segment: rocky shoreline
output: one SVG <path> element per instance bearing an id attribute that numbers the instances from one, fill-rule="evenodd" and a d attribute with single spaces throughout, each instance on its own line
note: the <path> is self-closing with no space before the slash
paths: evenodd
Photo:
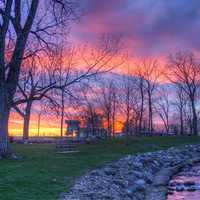
<path id="1" fill-rule="evenodd" d="M 169 182 L 168 185 L 168 198 L 166 199 L 170 200 L 175 198 L 178 199 L 188 199 L 188 197 L 193 200 L 197 199 L 199 200 L 200 198 L 200 163 L 198 163 L 191 167 L 192 166 L 187 166 L 185 167 L 179 172 L 174 176 L 172 178 Z"/>
<path id="2" fill-rule="evenodd" d="M 146 199 L 151 200 L 164 200 L 168 191 L 167 186 L 170 178 L 182 168 L 187 166 L 191 166 L 195 163 L 200 161 L 200 145 L 187 145 L 177 148 L 172 147 L 166 150 L 145 153 L 134 155 L 129 155 L 117 161 L 108 164 L 104 166 L 91 171 L 86 174 L 75 181 L 69 192 L 61 194 L 60 200 L 130 200 L 142 200 Z"/>

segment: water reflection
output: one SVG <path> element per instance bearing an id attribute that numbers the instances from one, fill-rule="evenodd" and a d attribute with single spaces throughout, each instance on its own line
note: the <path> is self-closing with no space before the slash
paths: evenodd
<path id="1" fill-rule="evenodd" d="M 200 200 L 200 165 L 196 165 L 195 167 L 189 168 L 184 169 L 184 170 L 172 178 L 172 179 L 169 184 L 169 193 L 171 193 L 167 196 L 167 200 Z"/>
<path id="2" fill-rule="evenodd" d="M 168 195 L 168 196 L 167 200 L 200 200 L 200 191 L 191 192 L 185 191 L 183 192 L 176 192 L 172 195 Z"/>

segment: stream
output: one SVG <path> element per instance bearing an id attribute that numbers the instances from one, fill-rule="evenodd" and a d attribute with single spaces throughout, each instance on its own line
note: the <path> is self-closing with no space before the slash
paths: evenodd
<path id="1" fill-rule="evenodd" d="M 187 167 L 173 177 L 169 183 L 168 188 L 168 193 L 167 200 L 200 200 L 200 164 L 199 164 L 192 167 Z"/>

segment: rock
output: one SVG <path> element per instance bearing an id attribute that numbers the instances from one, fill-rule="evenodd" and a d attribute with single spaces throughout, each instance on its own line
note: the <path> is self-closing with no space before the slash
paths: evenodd
<path id="1" fill-rule="evenodd" d="M 66 195 L 62 198 L 59 199 L 62 200 L 82 200 L 80 198 L 74 197 L 71 195 Z"/>
<path id="2" fill-rule="evenodd" d="M 67 194 L 63 192 L 63 193 L 60 194 L 59 199 L 64 199 L 66 195 Z"/>
<path id="3" fill-rule="evenodd" d="M 169 186 L 171 187 L 175 187 L 177 184 L 178 183 L 174 181 L 170 181 Z"/>
<path id="4" fill-rule="evenodd" d="M 132 197 L 135 191 L 135 188 L 129 188 L 124 191 L 124 192 L 128 197 Z"/>
<path id="5" fill-rule="evenodd" d="M 192 191 L 190 192 L 196 191 L 196 189 L 195 185 L 191 185 L 193 186 L 189 186 L 187 189 L 187 191 Z"/>
<path id="6" fill-rule="evenodd" d="M 144 191 L 146 186 L 146 184 L 145 180 L 141 179 L 138 180 L 134 182 L 136 183 L 134 183 L 136 188 L 136 190 L 140 191 Z"/>
<path id="7" fill-rule="evenodd" d="M 114 176 L 116 173 L 116 171 L 112 168 L 108 167 L 104 169 L 104 171 L 106 175 L 110 175 Z"/>
<path id="8" fill-rule="evenodd" d="M 162 183 L 160 191 L 158 189 L 154 199 L 150 198 L 147 200 L 154 200 L 160 199 L 165 196 L 160 193 L 164 191 L 170 195 L 175 191 L 182 192 L 180 191 L 188 190 L 192 191 L 199 188 L 191 182 L 186 182 L 182 184 L 172 181 L 168 184 L 171 175 L 176 172 L 172 166 L 177 166 L 177 164 L 180 164 L 186 160 L 194 158 L 200 156 L 200 145 L 187 145 L 180 148 L 172 148 L 165 150 L 153 152 L 149 152 L 135 155 L 129 155 L 116 161 L 106 165 L 102 167 L 91 171 L 79 178 L 71 188 L 70 192 L 65 193 L 60 196 L 61 200 L 131 200 L 145 200 L 148 189 L 151 189 L 150 185 L 156 187 Z M 192 168 L 189 165 L 187 170 L 186 168 L 186 174 Z M 194 170 L 190 174 L 195 174 L 198 172 Z M 160 175 L 162 171 L 162 177 L 157 175 L 158 171 Z M 167 184 L 168 186 L 168 192 L 167 189 Z"/>
<path id="9" fill-rule="evenodd" d="M 101 175 L 101 172 L 98 170 L 93 170 L 93 172 L 92 170 L 90 174 L 93 176 L 97 176 Z"/>
<path id="10" fill-rule="evenodd" d="M 135 169 L 139 169 L 139 170 L 143 169 L 143 164 L 140 162 L 136 162 L 132 164 L 132 167 Z"/>
<path id="11" fill-rule="evenodd" d="M 169 191 L 168 190 L 167 195 L 173 195 L 175 193 L 173 191 Z"/>
<path id="12" fill-rule="evenodd" d="M 11 159 L 16 160 L 22 160 L 23 158 L 23 156 L 12 153 L 11 155 Z"/>
<path id="13" fill-rule="evenodd" d="M 134 171 L 133 174 L 134 176 L 140 179 L 144 178 L 144 173 L 140 171 Z"/>
<path id="14" fill-rule="evenodd" d="M 120 186 L 120 187 L 125 188 L 126 185 L 125 184 L 123 180 L 121 179 L 117 179 L 113 181 L 113 183 Z"/>
<path id="15" fill-rule="evenodd" d="M 144 200 L 145 199 L 145 195 L 143 193 L 139 192 L 135 193 L 134 195 L 137 200 Z"/>
<path id="16" fill-rule="evenodd" d="M 176 191 L 179 192 L 181 192 L 185 190 L 185 189 L 184 185 L 177 185 L 176 187 Z"/>
<path id="17" fill-rule="evenodd" d="M 175 189 L 175 187 L 168 186 L 168 191 L 174 191 Z"/>
<path id="18" fill-rule="evenodd" d="M 186 187 L 195 185 L 195 182 L 193 181 L 186 181 L 188 182 L 184 182 L 184 184 Z"/>
<path id="19" fill-rule="evenodd" d="M 196 190 L 200 190 L 200 184 L 196 184 L 196 186 L 195 184 Z"/>
<path id="20" fill-rule="evenodd" d="M 154 176 L 150 173 L 146 171 L 144 174 L 144 177 L 147 184 L 149 184 L 153 183 Z"/>

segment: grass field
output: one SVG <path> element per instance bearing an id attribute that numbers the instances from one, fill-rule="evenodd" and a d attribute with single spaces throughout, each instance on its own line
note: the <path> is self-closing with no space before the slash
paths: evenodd
<path id="1" fill-rule="evenodd" d="M 125 146 L 122 140 L 103 141 L 99 144 L 81 145 L 79 148 L 80 152 L 75 154 L 67 155 L 56 154 L 54 150 L 55 146 L 53 145 L 43 145 L 39 144 L 29 145 L 24 145 L 20 144 L 11 146 L 14 151 L 24 156 L 24 159 L 19 161 L 11 160 L 0 160 L 0 200 L 54 200 L 58 198 L 60 193 L 66 192 L 73 180 L 88 170 L 92 169 L 105 163 L 119 158 L 127 154 L 131 154 L 162 149 L 172 146 L 193 143 L 200 143 L 200 137 L 188 136 L 182 137 L 173 136 L 169 137 L 148 137 L 134 138 L 130 140 L 130 146 Z"/>

